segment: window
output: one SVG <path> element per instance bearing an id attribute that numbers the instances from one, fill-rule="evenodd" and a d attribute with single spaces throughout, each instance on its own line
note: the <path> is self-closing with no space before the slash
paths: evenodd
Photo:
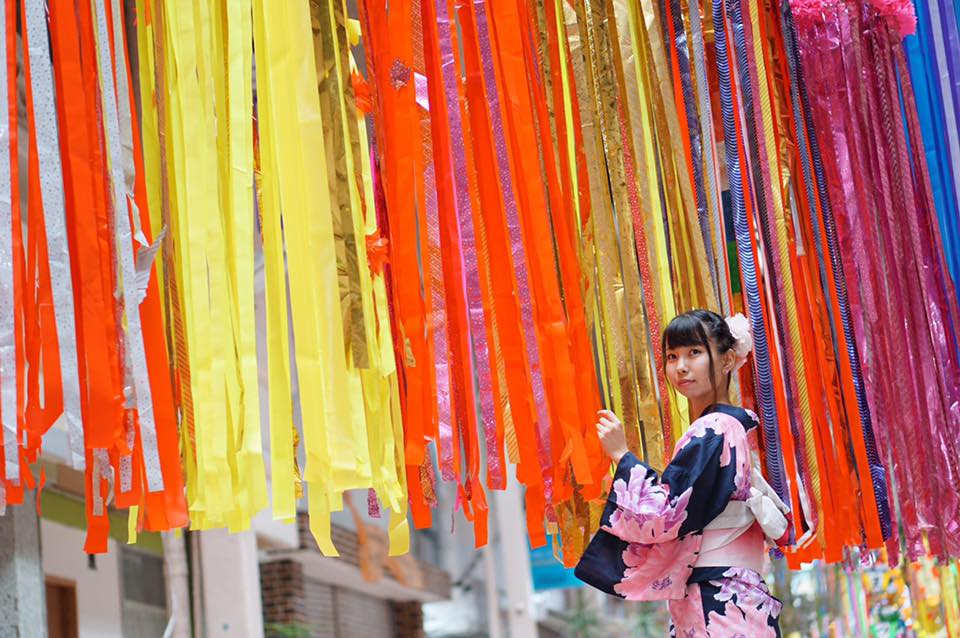
<path id="1" fill-rule="evenodd" d="M 169 619 L 169 615 L 167 611 L 164 570 L 164 562 L 162 557 L 123 547 L 121 551 L 123 636 L 127 638 L 152 638 L 162 635 Z"/>

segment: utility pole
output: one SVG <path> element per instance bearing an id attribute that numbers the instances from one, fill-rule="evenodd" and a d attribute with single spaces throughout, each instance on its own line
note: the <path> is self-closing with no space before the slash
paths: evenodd
<path id="1" fill-rule="evenodd" d="M 8 508 L 5 514 L 0 517 L 0 638 L 19 638 L 36 637 L 43 638 L 47 636 L 45 585 L 41 554 L 40 529 L 34 492 L 26 491 L 23 504 Z"/>
<path id="2" fill-rule="evenodd" d="M 526 540 L 526 531 L 524 525 L 526 518 L 523 506 L 521 489 L 515 481 L 507 490 L 494 492 L 496 516 L 499 528 L 502 565 L 504 571 L 507 597 L 507 624 L 510 638 L 538 638 L 538 629 L 531 610 L 533 592 L 530 560 Z"/>

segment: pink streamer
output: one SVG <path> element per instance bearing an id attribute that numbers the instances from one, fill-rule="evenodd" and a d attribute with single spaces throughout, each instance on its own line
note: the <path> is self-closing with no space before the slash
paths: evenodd
<path id="1" fill-rule="evenodd" d="M 502 485 L 505 481 L 503 465 L 496 442 L 496 426 L 492 387 L 492 374 L 482 298 L 475 235 L 472 218 L 472 205 L 464 136 L 459 100 L 458 84 L 459 80 L 453 48 L 453 38 L 446 0 L 436 0 L 444 90 L 446 98 L 453 154 L 457 213 L 459 221 L 461 253 L 465 270 L 464 294 L 467 301 L 468 317 L 478 372 L 480 395 L 480 415 L 483 425 L 487 451 L 488 474 L 493 482 Z M 464 391 L 473 391 L 472 385 Z"/>

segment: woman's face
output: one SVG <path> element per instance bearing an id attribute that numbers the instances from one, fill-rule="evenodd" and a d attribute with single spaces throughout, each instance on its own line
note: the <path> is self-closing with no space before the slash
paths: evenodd
<path id="1" fill-rule="evenodd" d="M 715 399 L 715 390 L 725 387 L 725 377 L 732 368 L 731 352 L 721 356 L 711 343 L 714 365 L 714 374 L 711 380 L 710 356 L 705 345 L 682 346 L 667 349 L 665 362 L 667 378 L 680 394 L 691 400 L 706 398 L 711 401 Z"/>

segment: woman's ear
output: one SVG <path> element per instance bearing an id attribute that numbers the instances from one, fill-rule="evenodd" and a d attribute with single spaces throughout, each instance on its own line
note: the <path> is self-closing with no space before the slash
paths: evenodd
<path id="1" fill-rule="evenodd" d="M 734 349 L 730 349 L 722 355 L 722 369 L 725 374 L 730 374 L 735 370 L 737 359 Z"/>

